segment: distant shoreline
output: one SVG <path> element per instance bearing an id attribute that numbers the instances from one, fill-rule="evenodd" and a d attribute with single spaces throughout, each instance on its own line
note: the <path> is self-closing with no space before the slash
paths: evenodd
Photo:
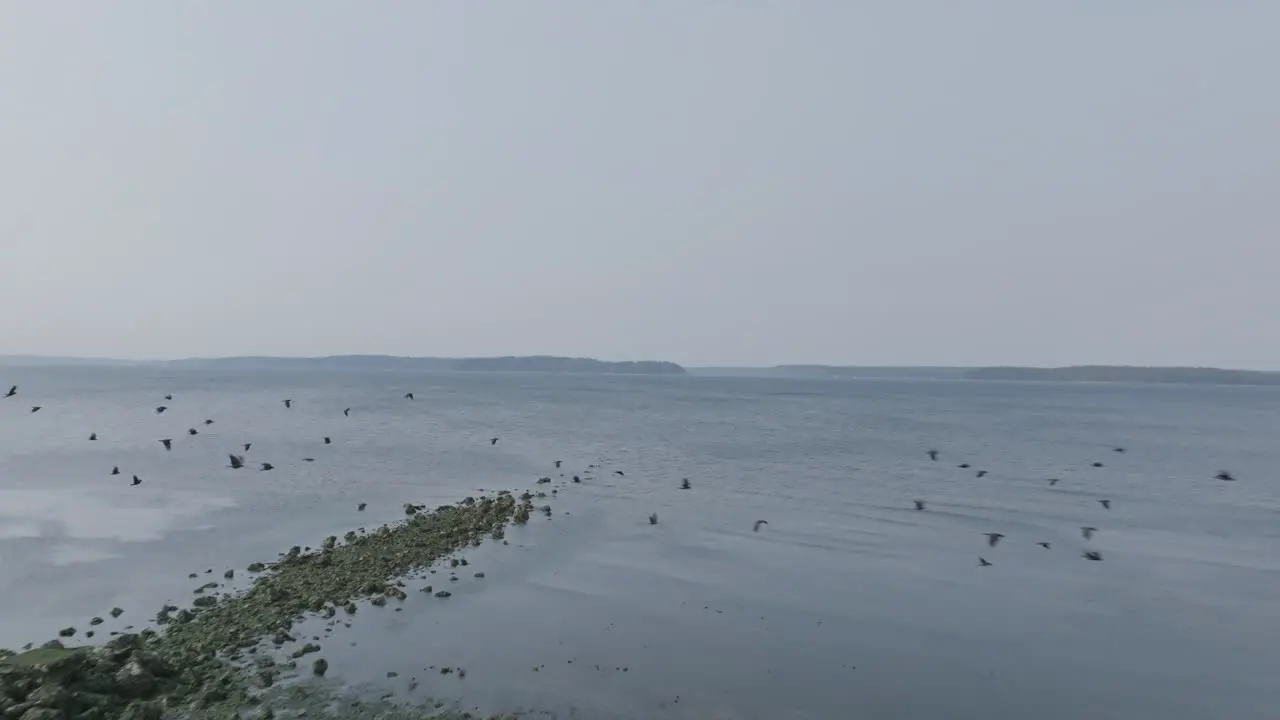
<path id="1" fill-rule="evenodd" d="M 408 371 L 683 376 L 799 379 L 964 380 L 987 381 L 1149 383 L 1153 384 L 1280 386 L 1280 371 L 1229 369 L 1209 367 L 1085 365 L 1056 367 L 1007 366 L 968 367 L 946 366 L 875 366 L 798 364 L 755 366 L 686 367 L 670 361 L 616 361 L 543 355 L 457 358 L 374 355 L 347 355 L 304 357 L 247 356 L 161 360 L 134 360 L 23 355 L 0 355 L 0 367 L 152 367 L 182 369 L 264 371 L 343 370 L 355 371 Z"/>
<path id="2" fill-rule="evenodd" d="M 405 370 L 471 372 L 526 372 L 549 373 L 651 375 L 686 375 L 685 367 L 669 361 L 606 361 L 589 358 L 575 358 L 545 355 L 461 358 L 409 357 L 378 355 L 349 355 L 318 357 L 286 357 L 252 356 L 163 360 L 124 360 L 10 355 L 0 357 L 0 366 L 81 367 L 154 367 L 182 369 L 271 370 Z"/>

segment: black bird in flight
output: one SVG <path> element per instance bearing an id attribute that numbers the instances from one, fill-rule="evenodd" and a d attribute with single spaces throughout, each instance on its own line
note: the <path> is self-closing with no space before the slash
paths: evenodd
<path id="1" fill-rule="evenodd" d="M 1083 558 L 1093 561 L 1101 561 L 1102 559 L 1101 553 L 1097 551 L 1085 551 L 1081 554 Z"/>
<path id="2" fill-rule="evenodd" d="M 118 466 L 113 466 L 112 470 L 110 474 L 113 475 L 119 475 L 120 473 Z"/>
<path id="3" fill-rule="evenodd" d="M 364 511 L 368 504 L 363 502 L 358 504 L 358 511 Z"/>
<path id="4" fill-rule="evenodd" d="M 331 444 L 331 439 L 329 436 L 325 436 L 323 439 L 324 444 L 329 445 L 327 444 Z"/>
<path id="5" fill-rule="evenodd" d="M 1095 527 L 1085 526 L 1080 527 L 1082 535 L 1085 540 L 1090 540 L 1097 529 Z"/>
<path id="6" fill-rule="evenodd" d="M 164 394 L 164 399 L 170 402 L 173 398 L 172 394 L 166 394 L 165 396 Z"/>
<path id="7" fill-rule="evenodd" d="M 291 408 L 292 400 L 290 399 L 284 399 L 283 402 L 286 408 Z"/>
<path id="8" fill-rule="evenodd" d="M 405 399 L 413 400 L 414 398 L 414 394 L 413 392 L 409 392 L 404 395 Z"/>
<path id="9" fill-rule="evenodd" d="M 11 397 L 16 395 L 18 386 L 14 384 L 3 397 Z"/>
<path id="10" fill-rule="evenodd" d="M 194 428 L 190 428 L 188 431 L 189 435 L 193 436 L 198 434 L 198 431 Z"/>
<path id="11" fill-rule="evenodd" d="M 767 520 L 758 520 L 754 522 L 753 531 L 758 532 L 761 526 L 769 524 Z"/>
<path id="12" fill-rule="evenodd" d="M 155 409 L 156 414 L 162 414 L 168 409 L 167 406 L 161 405 L 162 406 L 157 406 Z"/>
<path id="13" fill-rule="evenodd" d="M 171 444 L 172 440 L 168 438 L 159 440 L 163 444 L 166 450 L 171 450 Z"/>
<path id="14" fill-rule="evenodd" d="M 1092 462 L 1092 467 L 1096 468 L 1100 468 L 1104 466 L 1101 462 L 1094 462 L 1093 464 Z"/>
<path id="15" fill-rule="evenodd" d="M 211 419 L 207 419 L 203 421 L 206 426 L 213 424 L 215 422 Z"/>
<path id="16" fill-rule="evenodd" d="M 556 468 L 560 468 L 562 463 L 562 461 L 560 460 L 553 461 Z"/>
<path id="17" fill-rule="evenodd" d="M 91 433 L 88 439 L 91 441 L 95 441 L 98 439 L 97 436 L 96 432 L 91 432 Z"/>
<path id="18" fill-rule="evenodd" d="M 313 462 L 316 460 L 313 458 L 309 457 L 305 457 L 301 459 L 305 462 Z"/>
<path id="19" fill-rule="evenodd" d="M 32 406 L 31 410 L 29 411 L 32 413 L 38 412 L 42 407 L 43 406 Z"/>
<path id="20" fill-rule="evenodd" d="M 971 465 L 967 463 L 963 463 L 957 466 L 961 469 L 968 469 L 972 466 Z"/>
<path id="21" fill-rule="evenodd" d="M 987 537 L 989 546 L 995 547 L 998 543 L 1004 536 L 1003 534 L 999 533 L 991 532 L 993 533 L 984 533 Z"/>
<path id="22" fill-rule="evenodd" d="M 914 500 L 915 509 L 918 511 L 921 511 L 925 509 L 925 501 L 921 500 Z"/>
<path id="23" fill-rule="evenodd" d="M 1235 479 L 1231 473 L 1227 471 L 1223 470 L 1215 474 L 1215 479 L 1223 481 L 1234 481 Z"/>
<path id="24" fill-rule="evenodd" d="M 932 449 L 927 451 L 927 453 L 931 460 L 937 461 L 939 454 L 937 450 Z"/>
<path id="25" fill-rule="evenodd" d="M 979 557 L 980 567 L 987 567 L 992 566 L 992 563 L 986 560 L 985 558 Z"/>
<path id="26" fill-rule="evenodd" d="M 618 476 L 625 476 L 624 472 L 620 470 L 616 470 L 615 469 L 614 474 Z"/>
<path id="27" fill-rule="evenodd" d="M 263 462 L 261 465 L 260 471 L 270 471 L 275 467 L 271 463 L 267 462 Z"/>
<path id="28" fill-rule="evenodd" d="M 243 456 L 233 455 L 235 454 L 229 454 L 230 462 L 230 467 L 234 469 L 239 469 L 243 468 L 244 464 Z"/>
<path id="29" fill-rule="evenodd" d="M 247 452 L 250 448 L 252 444 L 253 443 L 245 443 L 243 446 L 243 451 Z"/>
<path id="30" fill-rule="evenodd" d="M 656 513 L 652 513 L 648 516 L 649 524 L 656 525 L 658 521 L 658 517 Z"/>
<path id="31" fill-rule="evenodd" d="M 1111 505 L 1111 501 L 1108 499 L 1100 499 L 1098 502 L 1106 509 L 1110 509 Z"/>
<path id="32" fill-rule="evenodd" d="M 688 490 L 686 489 L 691 489 L 691 485 L 688 478 L 682 478 L 681 489 Z M 577 481 L 578 476 L 574 476 L 575 481 Z"/>
<path id="33" fill-rule="evenodd" d="M 133 475 L 132 478 L 131 486 L 135 486 L 140 485 L 142 481 L 137 475 Z"/>
<path id="34" fill-rule="evenodd" d="M 1060 480 L 1057 478 L 1051 478 L 1047 481 L 1051 487 L 1056 485 Z"/>
<path id="35" fill-rule="evenodd" d="M 1115 447 L 1114 446 L 1113 451 L 1119 453 L 1123 453 L 1127 450 L 1123 447 Z"/>
<path id="36" fill-rule="evenodd" d="M 490 441 L 491 445 L 496 445 L 499 439 L 498 437 L 494 437 L 489 439 L 491 440 Z"/>
<path id="37" fill-rule="evenodd" d="M 975 475 L 979 478 L 985 477 L 988 473 L 988 471 L 984 470 L 979 470 Z"/>
<path id="38" fill-rule="evenodd" d="M 343 412 L 344 416 L 349 416 L 349 415 L 351 408 L 347 407 L 349 408 L 345 408 Z"/>
<path id="39" fill-rule="evenodd" d="M 1044 541 L 1040 542 L 1036 544 L 1047 550 L 1052 548 L 1050 542 Z"/>

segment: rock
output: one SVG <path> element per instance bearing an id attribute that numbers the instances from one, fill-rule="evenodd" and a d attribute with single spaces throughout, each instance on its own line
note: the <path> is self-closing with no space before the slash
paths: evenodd
<path id="1" fill-rule="evenodd" d="M 440 598 L 446 598 L 451 596 L 451 592 L 442 590 L 435 593 L 435 597 Z"/>
<path id="2" fill-rule="evenodd" d="M 257 573 L 262 572 L 265 568 L 264 564 L 259 562 L 255 562 L 247 566 L 247 572 Z"/>
<path id="3" fill-rule="evenodd" d="M 32 707 L 19 716 L 13 716 L 19 718 L 19 720 L 64 720 L 69 716 L 60 710 L 42 707 Z"/>
<path id="4" fill-rule="evenodd" d="M 58 639 L 53 639 L 44 643 L 39 647 L 42 649 L 62 649 L 66 646 Z"/>
<path id="5" fill-rule="evenodd" d="M 73 637 L 76 633 L 76 629 L 73 627 L 68 627 L 59 631 L 59 637 Z"/>
<path id="6" fill-rule="evenodd" d="M 136 699 L 148 698 L 155 690 L 157 685 L 156 677 L 137 659 L 131 659 L 115 674 L 114 679 L 119 692 L 126 697 Z"/>
<path id="7" fill-rule="evenodd" d="M 323 677 L 327 671 L 329 666 L 327 661 L 323 658 L 319 658 L 314 661 L 312 666 L 313 672 L 316 676 Z"/>
<path id="8" fill-rule="evenodd" d="M 218 600 L 216 596 L 210 596 L 206 595 L 195 599 L 193 602 L 193 606 L 203 608 L 210 607 L 216 604 Z"/>
<path id="9" fill-rule="evenodd" d="M 229 580 L 234 578 L 234 569 L 229 569 L 224 572 L 224 578 Z"/>
<path id="10" fill-rule="evenodd" d="M 386 605 L 387 600 L 385 596 L 379 595 L 381 596 L 376 596 L 371 599 L 371 602 L 373 605 L 381 607 Z"/>

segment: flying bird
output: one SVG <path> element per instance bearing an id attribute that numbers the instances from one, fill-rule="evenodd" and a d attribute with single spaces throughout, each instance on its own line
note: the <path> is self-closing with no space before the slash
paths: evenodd
<path id="1" fill-rule="evenodd" d="M 995 547 L 998 543 L 1004 536 L 1003 534 L 999 533 L 991 532 L 993 533 L 984 533 L 987 537 L 989 546 Z"/>
<path id="2" fill-rule="evenodd" d="M 562 460 L 558 460 L 554 461 L 555 468 L 560 468 L 562 464 Z"/>
<path id="3" fill-rule="evenodd" d="M 1101 499 L 1097 501 L 1105 508 L 1109 510 L 1111 506 L 1111 501 L 1108 499 Z"/>
<path id="4" fill-rule="evenodd" d="M 988 473 L 988 471 L 984 470 L 981 470 L 977 471 L 976 476 L 979 478 L 985 477 Z"/>
<path id="5" fill-rule="evenodd" d="M 270 471 L 275 467 L 271 463 L 267 462 L 263 462 L 261 465 L 260 471 Z"/>
<path id="6" fill-rule="evenodd" d="M 413 400 L 414 398 L 414 394 L 413 392 L 409 392 L 404 395 L 405 399 Z"/>
<path id="7" fill-rule="evenodd" d="M 172 394 L 167 394 L 163 396 L 166 401 L 171 401 L 173 398 Z"/>
<path id="8" fill-rule="evenodd" d="M 921 500 L 914 500 L 915 509 L 918 511 L 921 511 L 925 509 L 925 501 Z"/>
<path id="9" fill-rule="evenodd" d="M 1219 472 L 1215 475 L 1215 479 L 1223 481 L 1234 481 L 1235 479 L 1231 473 L 1224 470 Z"/>
<path id="10" fill-rule="evenodd" d="M 329 436 L 325 436 L 323 439 L 324 444 L 329 445 L 327 444 L 331 444 L 331 439 Z"/>
<path id="11" fill-rule="evenodd" d="M 769 524 L 767 520 L 758 520 L 754 522 L 753 531 L 758 532 L 761 526 Z"/>
<path id="12" fill-rule="evenodd" d="M 163 444 L 166 450 L 171 450 L 171 444 L 172 440 L 168 438 L 159 440 Z"/>
<path id="13" fill-rule="evenodd" d="M 243 451 L 247 452 L 250 448 L 252 444 L 253 443 L 245 443 L 243 446 Z"/>
<path id="14" fill-rule="evenodd" d="M 986 560 L 985 558 L 979 557 L 980 567 L 987 567 L 992 566 L 992 563 Z"/>
<path id="15" fill-rule="evenodd" d="M 358 504 L 358 511 L 363 511 L 367 507 L 367 503 L 362 502 Z"/>
<path id="16" fill-rule="evenodd" d="M 937 461 L 940 452 L 934 449 L 926 451 L 931 460 Z"/>
<path id="17" fill-rule="evenodd" d="M 292 400 L 293 399 L 284 399 L 283 402 L 286 408 L 291 408 Z"/>
<path id="18" fill-rule="evenodd" d="M 32 407 L 30 411 L 32 413 L 38 412 L 43 407 L 41 406 L 32 406 Z"/>
<path id="19" fill-rule="evenodd" d="M 1056 485 L 1060 480 L 1057 478 L 1051 478 L 1047 481 L 1051 487 Z"/>
<path id="20" fill-rule="evenodd" d="M 656 513 L 652 513 L 648 516 L 649 524 L 654 525 L 658 523 L 658 517 Z"/>
<path id="21" fill-rule="evenodd" d="M 1040 542 L 1036 544 L 1047 550 L 1052 548 L 1050 542 L 1044 541 Z"/>
<path id="22" fill-rule="evenodd" d="M 1082 535 L 1085 540 L 1090 540 L 1095 532 L 1096 532 L 1097 528 L 1088 526 L 1083 526 L 1079 529 L 1081 529 Z"/>
<path id="23" fill-rule="evenodd" d="M 491 445 L 496 445 L 499 439 L 498 437 L 491 437 L 490 440 Z"/>
<path id="24" fill-rule="evenodd" d="M 1104 467 L 1103 463 L 1099 462 L 1094 462 L 1093 464 L 1092 462 L 1092 467 L 1097 468 L 1099 468 Z"/>
<path id="25" fill-rule="evenodd" d="M 113 466 L 112 470 L 110 474 L 113 475 L 119 475 L 120 473 L 118 466 Z"/>
<path id="26" fill-rule="evenodd" d="M 349 416 L 349 415 L 351 408 L 347 407 L 349 408 L 345 408 L 343 412 L 344 416 Z"/>
<path id="27" fill-rule="evenodd" d="M 683 478 L 681 484 L 681 489 L 688 490 L 686 489 L 691 489 L 691 485 L 688 478 Z M 576 482 L 578 476 L 574 476 Z"/>
<path id="28" fill-rule="evenodd" d="M 305 462 L 314 462 L 315 460 L 316 459 L 310 457 L 306 457 L 301 459 Z"/>
<path id="29" fill-rule="evenodd" d="M 243 456 L 239 456 L 234 454 L 229 454 L 230 462 L 230 467 L 234 469 L 239 469 L 243 468 L 244 464 Z"/>
<path id="30" fill-rule="evenodd" d="M 198 431 L 194 428 L 190 428 L 188 431 L 189 435 L 193 436 L 198 434 Z"/>
<path id="31" fill-rule="evenodd" d="M 161 405 L 162 406 L 157 406 L 155 409 L 156 414 L 162 414 L 168 409 L 167 406 Z"/>
<path id="32" fill-rule="evenodd" d="M 3 397 L 11 397 L 16 395 L 18 386 L 14 384 Z"/>
<path id="33" fill-rule="evenodd" d="M 135 486 L 140 485 L 142 481 L 137 475 L 133 475 L 132 478 L 131 486 Z"/>
<path id="34" fill-rule="evenodd" d="M 614 474 L 618 476 L 625 476 L 624 472 L 620 470 L 616 470 L 615 469 Z"/>
<path id="35" fill-rule="evenodd" d="M 203 421 L 206 426 L 213 424 L 215 422 L 211 419 L 207 419 Z"/>
<path id="36" fill-rule="evenodd" d="M 1097 551 L 1085 551 L 1081 554 L 1083 558 L 1093 561 L 1101 561 L 1102 559 L 1101 553 Z"/>
<path id="37" fill-rule="evenodd" d="M 91 433 L 88 439 L 91 441 L 95 441 L 98 439 L 97 436 L 96 432 L 91 432 Z"/>
<path id="38" fill-rule="evenodd" d="M 1114 446 L 1113 451 L 1119 453 L 1123 453 L 1127 450 L 1123 447 L 1115 447 Z"/>
<path id="39" fill-rule="evenodd" d="M 962 463 L 957 466 L 958 468 L 963 469 L 968 469 L 972 466 L 968 463 Z"/>

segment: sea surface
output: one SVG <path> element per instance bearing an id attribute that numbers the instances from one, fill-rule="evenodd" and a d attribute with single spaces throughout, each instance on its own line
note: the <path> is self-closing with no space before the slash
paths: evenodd
<path id="1" fill-rule="evenodd" d="M 366 606 L 322 643 L 333 681 L 409 699 L 432 697 L 486 713 L 534 708 L 558 718 L 667 718 L 1280 719 L 1280 388 L 873 380 L 869 381 L 462 374 L 160 371 L 136 368 L 0 368 L 0 386 L 21 386 L 0 408 L 0 647 L 42 641 L 120 605 L 126 614 L 97 628 L 100 637 L 129 623 L 141 628 L 167 600 L 186 605 L 196 584 L 301 544 L 403 518 L 403 503 L 445 504 L 485 491 L 556 489 L 552 512 L 464 554 L 470 562 L 446 601 L 412 591 L 400 610 Z M 231 470 L 226 456 L 249 441 L 248 469 Z M 1101 563 L 1081 557 L 1085 548 L 1101 551 Z M 1006 535 L 995 548 L 987 545 L 988 531 Z M 1080 526 L 1099 528 L 1087 543 Z"/>

